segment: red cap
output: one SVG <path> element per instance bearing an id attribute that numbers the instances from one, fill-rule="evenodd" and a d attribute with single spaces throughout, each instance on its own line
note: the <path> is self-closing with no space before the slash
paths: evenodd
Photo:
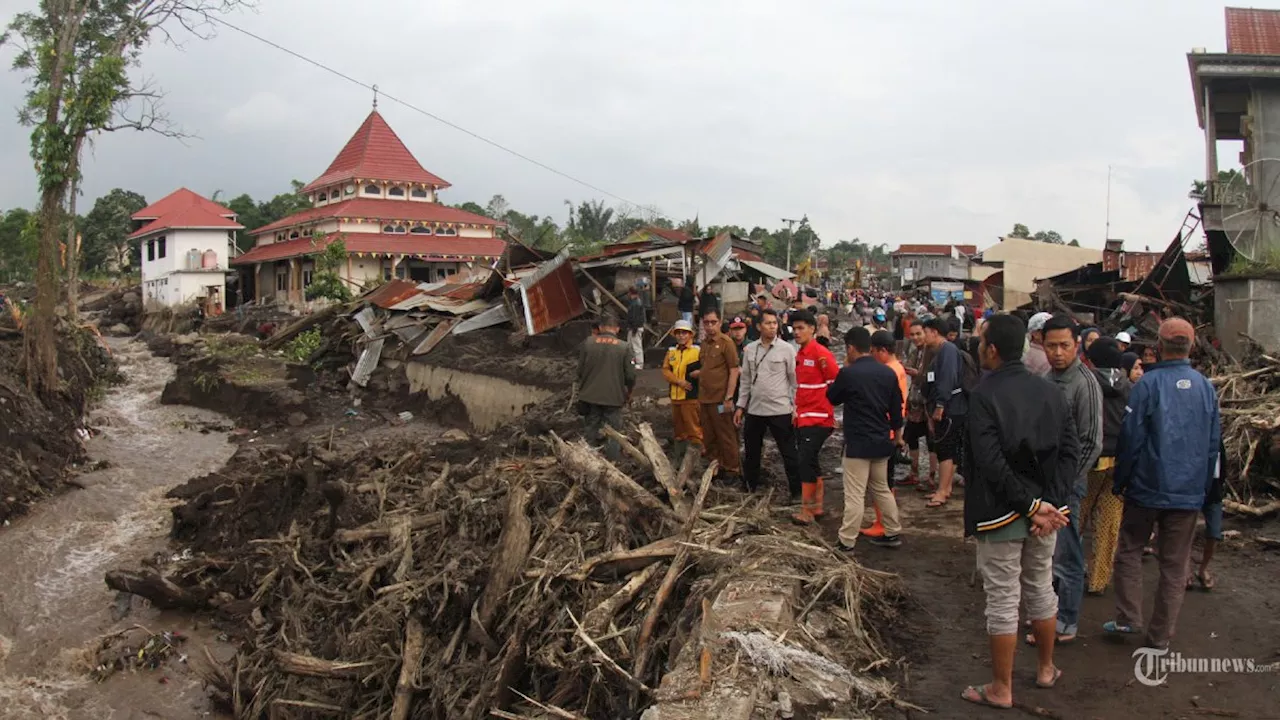
<path id="1" fill-rule="evenodd" d="M 747 324 L 742 316 L 734 316 L 729 325 L 731 329 L 740 327 L 742 328 L 746 328 Z"/>
<path id="2" fill-rule="evenodd" d="M 1193 342 L 1195 337 L 1194 328 L 1187 320 L 1179 317 L 1174 317 L 1166 320 L 1160 325 L 1158 333 L 1161 339 L 1171 340 L 1181 338 L 1189 342 Z"/>

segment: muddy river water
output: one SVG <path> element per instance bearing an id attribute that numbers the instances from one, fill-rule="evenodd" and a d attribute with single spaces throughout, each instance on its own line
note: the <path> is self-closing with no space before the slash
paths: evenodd
<path id="1" fill-rule="evenodd" d="M 190 618 L 155 612 L 133 598 L 128 614 L 117 620 L 123 607 L 102 580 L 106 570 L 133 566 L 159 552 L 168 552 L 171 501 L 164 499 L 165 492 L 189 478 L 212 472 L 222 466 L 234 450 L 223 430 L 207 428 L 229 422 L 217 414 L 192 408 L 159 405 L 160 392 L 175 370 L 166 359 L 153 357 L 141 343 L 114 340 L 111 347 L 128 381 L 109 390 L 101 405 L 92 411 L 88 424 L 100 432 L 86 442 L 91 461 L 105 461 L 103 468 L 78 477 L 85 486 L 40 503 L 27 515 L 0 529 L 0 718 L 214 718 L 198 677 L 188 664 L 174 661 L 160 669 L 118 674 L 99 684 L 89 677 L 92 653 L 103 635 L 138 624 L 153 631 L 174 630 L 193 636 L 185 651 L 195 659 L 206 641 L 218 648 L 212 631 L 195 626 Z"/>

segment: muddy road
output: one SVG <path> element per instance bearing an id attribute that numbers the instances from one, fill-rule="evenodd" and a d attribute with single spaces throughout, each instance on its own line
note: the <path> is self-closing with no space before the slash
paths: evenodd
<path id="1" fill-rule="evenodd" d="M 169 552 L 170 502 L 164 498 L 166 491 L 189 478 L 218 470 L 235 450 L 227 440 L 228 421 L 215 413 L 184 407 L 160 406 L 158 397 L 175 370 L 166 359 L 153 357 L 141 343 L 115 340 L 111 345 L 127 382 L 110 390 L 88 421 L 97 432 L 86 444 L 91 461 L 103 463 L 103 468 L 78 476 L 84 486 L 43 502 L 28 515 L 0 529 L 0 554 L 6 571 L 0 594 L 0 715 L 6 718 L 192 718 L 212 716 L 199 679 L 187 664 L 173 662 L 157 670 L 115 675 L 99 685 L 88 676 L 99 637 L 138 624 L 153 631 L 174 630 L 191 636 L 183 651 L 192 657 L 200 657 L 207 642 L 218 656 L 227 652 L 214 641 L 214 633 L 194 626 L 191 620 L 146 609 L 140 600 L 119 599 L 103 583 L 104 572 L 115 567 L 133 566 L 159 552 Z"/>

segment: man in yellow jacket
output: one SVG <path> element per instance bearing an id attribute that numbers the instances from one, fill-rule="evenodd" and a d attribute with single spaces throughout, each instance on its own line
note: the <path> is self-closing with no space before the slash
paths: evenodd
<path id="1" fill-rule="evenodd" d="M 668 350 L 662 365 L 663 377 L 669 382 L 675 444 L 674 449 L 675 461 L 678 465 L 691 444 L 702 446 L 702 434 L 699 417 L 698 386 L 697 378 L 691 376 L 700 366 L 700 347 L 693 344 L 694 330 L 691 322 L 681 319 L 674 324 L 672 332 L 677 344 Z"/>

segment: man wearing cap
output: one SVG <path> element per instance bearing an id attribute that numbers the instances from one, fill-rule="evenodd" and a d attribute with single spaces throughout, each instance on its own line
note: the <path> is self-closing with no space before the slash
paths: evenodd
<path id="1" fill-rule="evenodd" d="M 743 316 L 740 315 L 732 317 L 729 324 L 728 334 L 735 344 L 738 350 L 740 356 L 748 341 L 747 336 L 748 324 Z"/>
<path id="2" fill-rule="evenodd" d="M 1115 338 L 1116 342 L 1119 344 L 1119 348 L 1121 353 L 1127 352 L 1132 343 L 1132 336 L 1127 332 L 1118 332 Z"/>
<path id="3" fill-rule="evenodd" d="M 1142 550 L 1154 529 L 1158 529 L 1157 552 L 1159 579 L 1153 611 L 1145 630 L 1145 647 L 1168 648 L 1185 593 L 1193 537 L 1198 515 L 1219 471 L 1221 430 L 1216 392 L 1208 380 L 1190 366 L 1188 358 L 1194 342 L 1194 329 L 1187 320 L 1175 317 L 1166 320 L 1160 325 L 1158 347 L 1162 361 L 1145 368 L 1143 379 L 1133 387 L 1118 443 L 1114 490 L 1125 497 L 1114 571 L 1117 617 L 1103 626 L 1108 633 L 1137 633 L 1143 629 L 1143 595 Z"/>
<path id="4" fill-rule="evenodd" d="M 762 313 L 761 338 L 748 344 L 740 357 L 741 377 L 734 423 L 743 430 L 745 457 L 742 476 L 749 492 L 759 489 L 762 447 L 766 430 L 772 435 L 782 458 L 790 493 L 798 499 L 801 489 L 797 472 L 796 451 L 793 423 L 795 415 L 796 374 L 796 349 L 779 338 L 779 319 L 774 311 L 765 309 Z"/>
<path id="5" fill-rule="evenodd" d="M 702 435 L 700 423 L 697 380 L 689 375 L 700 367 L 700 348 L 693 344 L 694 328 L 689 321 L 681 319 L 673 325 L 672 334 L 678 343 L 667 352 L 662 367 L 663 377 L 669 382 L 673 421 L 675 461 L 678 466 L 691 445 L 702 447 Z"/>
<path id="6" fill-rule="evenodd" d="M 636 369 L 626 345 L 618 338 L 619 320 L 609 313 L 600 320 L 598 333 L 587 338 L 579 348 L 578 387 L 579 408 L 584 418 L 584 432 L 589 443 L 596 444 L 600 441 L 602 427 L 605 423 L 619 430 L 622 424 L 622 407 L 626 404 L 636 380 Z M 618 457 L 619 445 L 611 439 L 605 443 L 605 454 L 610 460 Z"/>
<path id="7" fill-rule="evenodd" d="M 1047 376 L 1051 369 L 1043 347 L 1043 329 L 1046 322 L 1052 317 L 1052 313 L 1040 312 L 1032 316 L 1027 324 L 1028 340 L 1028 345 L 1023 358 L 1023 364 L 1027 370 L 1036 375 Z"/>

